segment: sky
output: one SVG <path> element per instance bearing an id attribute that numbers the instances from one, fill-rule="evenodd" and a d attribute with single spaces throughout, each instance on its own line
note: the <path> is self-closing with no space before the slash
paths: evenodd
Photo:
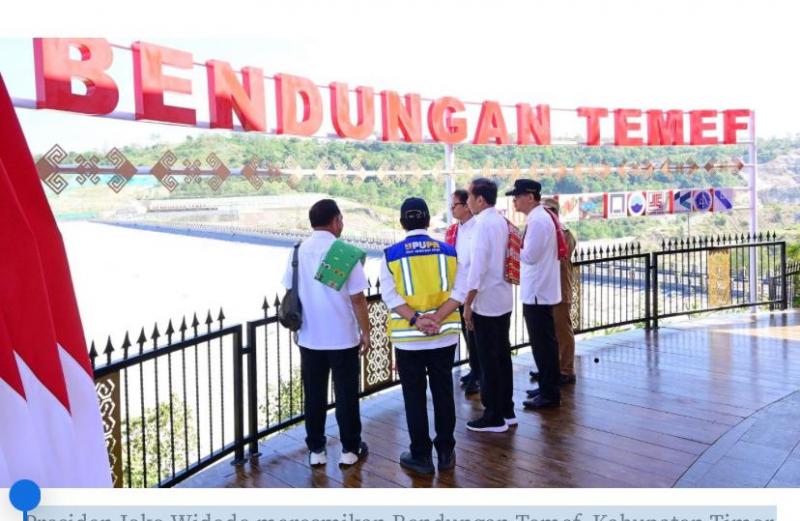
<path id="1" fill-rule="evenodd" d="M 524 102 L 567 108 L 586 106 L 651 109 L 748 108 L 756 110 L 759 137 L 800 134 L 800 105 L 796 101 L 797 91 L 795 10 L 791 2 L 684 1 L 656 2 L 601 1 L 457 2 L 412 1 L 236 2 L 205 7 L 203 3 L 142 1 L 123 3 L 58 2 L 48 6 L 48 17 L 38 16 L 35 4 L 10 6 L 19 13 L 0 19 L 0 69 L 14 97 L 34 98 L 32 37 L 65 35 L 98 36 L 123 45 L 142 40 L 192 52 L 196 63 L 212 58 L 228 61 L 237 68 L 248 65 L 261 67 L 267 75 L 284 72 L 306 76 L 319 85 L 339 81 L 431 97 L 451 95 L 470 101 L 496 100 L 508 104 Z M 155 139 L 180 140 L 188 133 L 207 132 L 159 125 L 117 121 L 45 111 L 18 110 L 33 150 L 41 153 L 56 142 L 69 149 L 97 148 L 101 150 L 130 143 L 146 143 Z M 131 53 L 116 49 L 112 73 L 121 90 L 120 110 L 132 111 Z M 198 118 L 207 119 L 203 70 L 197 67 L 190 76 L 196 89 L 193 96 L 167 99 L 175 103 L 199 108 Z M 553 134 L 567 134 L 582 129 L 573 115 L 575 126 L 553 122 Z M 266 84 L 268 120 L 274 122 L 270 83 Z"/>

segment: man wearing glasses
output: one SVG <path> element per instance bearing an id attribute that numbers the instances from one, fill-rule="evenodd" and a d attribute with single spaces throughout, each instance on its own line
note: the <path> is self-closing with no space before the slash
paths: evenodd
<path id="1" fill-rule="evenodd" d="M 456 248 L 459 264 L 463 266 L 464 272 L 469 272 L 470 258 L 470 250 L 476 222 L 467 204 L 468 192 L 463 189 L 457 189 L 452 195 L 450 208 L 452 216 L 457 221 L 447 229 L 444 241 Z M 461 305 L 460 310 L 461 315 L 462 331 L 467 344 L 470 372 L 466 375 L 462 376 L 460 380 L 464 388 L 465 395 L 472 395 L 480 392 L 481 370 L 477 350 L 474 331 L 467 329 L 463 319 L 464 309 Z"/>

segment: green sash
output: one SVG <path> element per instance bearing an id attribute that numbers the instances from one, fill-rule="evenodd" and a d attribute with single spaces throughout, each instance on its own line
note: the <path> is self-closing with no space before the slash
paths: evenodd
<path id="1" fill-rule="evenodd" d="M 318 281 L 338 291 L 342 288 L 354 268 L 358 262 L 364 264 L 366 257 L 366 252 L 355 246 L 346 243 L 340 240 L 336 240 L 331 246 L 319 267 L 314 278 Z"/>

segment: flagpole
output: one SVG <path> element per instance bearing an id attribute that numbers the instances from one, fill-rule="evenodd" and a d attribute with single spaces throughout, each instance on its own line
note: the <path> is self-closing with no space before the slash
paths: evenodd
<path id="1" fill-rule="evenodd" d="M 758 229 L 758 208 L 757 185 L 757 154 L 756 131 L 755 111 L 751 111 L 750 115 L 748 128 L 749 132 L 748 157 L 749 169 L 748 174 L 748 180 L 750 196 L 750 208 L 749 233 L 752 240 L 755 240 Z M 758 288 L 757 282 L 757 257 L 755 247 L 749 247 L 749 275 L 750 283 L 749 287 L 751 302 L 758 301 L 756 293 Z"/>

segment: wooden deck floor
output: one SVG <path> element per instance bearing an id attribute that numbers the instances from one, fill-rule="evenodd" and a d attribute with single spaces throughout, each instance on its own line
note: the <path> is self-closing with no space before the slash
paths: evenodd
<path id="1" fill-rule="evenodd" d="M 538 412 L 521 411 L 525 390 L 533 386 L 526 376 L 533 362 L 528 348 L 515 357 L 515 399 L 520 424 L 501 434 L 467 432 L 465 422 L 480 414 L 480 401 L 457 392 L 457 469 L 427 478 L 403 470 L 396 461 L 408 443 L 401 393 L 395 388 L 362 402 L 363 436 L 371 451 L 364 462 L 343 471 L 337 464 L 340 448 L 335 420 L 329 415 L 328 466 L 313 470 L 307 465 L 302 424 L 262 442 L 260 456 L 237 468 L 226 460 L 184 482 L 182 486 L 211 487 L 403 487 L 419 486 L 464 487 L 549 487 L 800 486 L 800 312 L 767 315 L 731 315 L 664 325 L 656 334 L 639 330 L 582 340 L 578 342 L 577 385 L 564 388 L 561 409 Z"/>

